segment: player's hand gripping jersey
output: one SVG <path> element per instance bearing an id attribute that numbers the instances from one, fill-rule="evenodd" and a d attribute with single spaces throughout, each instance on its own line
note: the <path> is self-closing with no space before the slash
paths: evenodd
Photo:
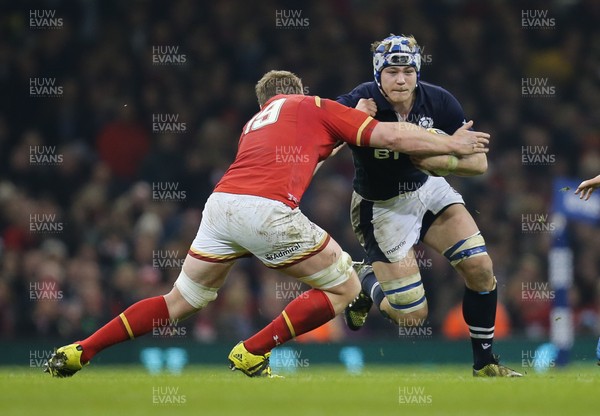
<path id="1" fill-rule="evenodd" d="M 246 124 L 240 137 L 238 152 L 235 160 L 216 187 L 214 192 L 253 195 L 280 201 L 293 208 L 297 207 L 312 178 L 316 165 L 329 156 L 338 141 L 344 141 L 356 146 L 369 146 L 372 130 L 378 122 L 364 113 L 353 111 L 333 101 L 313 96 L 293 95 L 277 95 L 266 102 L 262 109 Z"/>

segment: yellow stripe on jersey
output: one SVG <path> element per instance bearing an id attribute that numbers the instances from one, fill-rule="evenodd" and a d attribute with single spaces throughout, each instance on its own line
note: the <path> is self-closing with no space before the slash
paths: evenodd
<path id="1" fill-rule="evenodd" d="M 357 146 L 361 146 L 362 137 L 362 133 L 363 131 L 366 127 L 373 119 L 371 116 L 368 116 L 362 124 L 358 130 L 356 138 L 356 144 Z"/>
<path id="2" fill-rule="evenodd" d="M 316 106 L 320 108 L 321 106 L 321 98 L 318 96 L 313 97 L 315 98 L 315 102 Z"/>
<path id="3" fill-rule="evenodd" d="M 296 336 L 295 331 L 291 322 L 285 310 L 282 313 L 282 315 L 284 319 L 293 338 L 297 337 Z"/>
<path id="4" fill-rule="evenodd" d="M 119 316 L 121 319 L 127 331 L 130 338 L 130 339 L 134 339 L 134 335 L 131 328 L 129 323 L 127 319 L 124 314 L 125 313 L 121 313 Z"/>

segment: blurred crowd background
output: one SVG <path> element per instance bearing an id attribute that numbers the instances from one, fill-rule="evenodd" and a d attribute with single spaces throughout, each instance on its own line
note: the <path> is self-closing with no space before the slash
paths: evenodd
<path id="1" fill-rule="evenodd" d="M 138 299 L 166 293 L 173 284 L 200 221 L 204 202 L 234 157 L 242 125 L 258 110 L 253 86 L 263 73 L 272 69 L 288 69 L 302 77 L 308 94 L 334 98 L 373 78 L 369 45 L 391 33 L 413 34 L 425 50 L 421 79 L 441 85 L 457 97 L 477 129 L 492 133 L 489 171 L 481 177 L 448 179 L 461 193 L 482 231 L 495 266 L 504 333 L 544 339 L 548 335 L 550 306 L 547 259 L 552 234 L 546 229 L 527 233 L 523 225 L 534 215 L 550 215 L 553 178 L 561 175 L 584 179 L 600 174 L 600 2 L 589 0 L 538 1 L 530 2 L 448 0 L 444 1 L 344 0 L 297 2 L 269 0 L 258 2 L 176 0 L 172 1 L 53 1 L 2 3 L 0 27 L 0 339 L 35 337 L 81 339 Z M 271 320 L 304 288 L 250 258 L 237 264 L 215 302 L 185 323 L 189 337 L 202 342 L 243 339 Z M 354 168 L 347 148 L 325 164 L 303 200 L 302 210 L 326 230 L 358 261 L 364 257 L 349 225 L 349 206 Z M 600 306 L 600 231 L 588 225 L 570 224 L 575 259 L 575 284 L 570 294 L 577 334 L 598 334 Z M 426 325 L 434 336 L 450 336 L 449 322 L 459 314 L 464 283 L 441 256 L 420 246 L 417 251 L 429 300 L 430 317 Z M 374 311 L 364 331 L 350 335 L 339 319 L 312 337 L 323 340 L 398 337 L 398 331 Z M 545 20 L 533 26 L 523 21 L 523 10 L 546 11 Z M 45 27 L 36 27 L 36 10 L 56 11 Z M 530 79 L 542 80 L 548 88 L 529 94 L 522 84 Z M 544 158 L 526 164 L 522 156 L 540 148 Z M 61 89 L 38 88 L 53 81 Z M 551 218 L 540 217 L 549 228 Z"/>

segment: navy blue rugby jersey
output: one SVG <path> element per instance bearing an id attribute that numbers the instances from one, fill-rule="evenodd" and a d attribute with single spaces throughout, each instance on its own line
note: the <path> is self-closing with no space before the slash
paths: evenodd
<path id="1" fill-rule="evenodd" d="M 349 145 L 353 153 L 355 172 L 353 183 L 354 190 L 365 199 L 372 200 L 386 200 L 397 196 L 402 193 L 417 190 L 427 179 L 427 175 L 415 167 L 411 162 L 408 155 L 383 149 Z M 438 128 L 451 135 L 465 122 L 465 116 L 462 108 L 457 99 L 442 87 L 425 82 L 419 81 L 414 104 L 406 120 L 425 128 Z M 374 98 L 378 110 L 375 119 L 382 121 L 400 121 L 400 116 L 393 109 L 391 105 L 384 97 L 374 81 L 361 84 L 349 93 L 339 96 L 336 101 L 353 109 L 361 98 Z"/>

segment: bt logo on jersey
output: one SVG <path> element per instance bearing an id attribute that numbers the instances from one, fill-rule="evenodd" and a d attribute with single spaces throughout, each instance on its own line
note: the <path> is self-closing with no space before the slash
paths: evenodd
<path id="1" fill-rule="evenodd" d="M 388 159 L 392 158 L 394 160 L 398 160 L 400 157 L 400 152 L 395 151 L 391 151 L 387 149 L 379 149 L 375 148 L 374 151 L 374 155 L 375 159 Z"/>

